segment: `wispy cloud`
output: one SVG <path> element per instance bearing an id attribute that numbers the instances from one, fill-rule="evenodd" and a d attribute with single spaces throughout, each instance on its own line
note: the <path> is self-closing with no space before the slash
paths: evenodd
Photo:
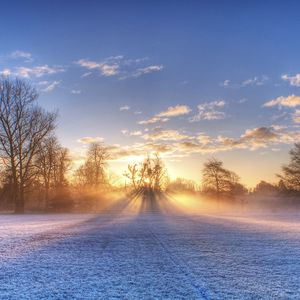
<path id="1" fill-rule="evenodd" d="M 11 75 L 12 73 L 10 69 L 7 68 L 3 69 L 1 72 L 0 70 L 0 75 L 6 77 Z"/>
<path id="2" fill-rule="evenodd" d="M 91 76 L 92 74 L 92 72 L 86 72 L 79 77 L 84 78 Z"/>
<path id="3" fill-rule="evenodd" d="M 136 70 L 133 74 L 128 76 L 129 77 L 139 77 L 143 75 L 151 73 L 156 72 L 162 71 L 164 67 L 162 66 L 164 65 L 152 65 L 142 68 Z"/>
<path id="4" fill-rule="evenodd" d="M 124 130 L 121 130 L 122 134 L 126 135 L 127 136 L 141 136 L 143 134 L 142 131 L 138 130 L 134 131 L 130 131 L 126 129 L 122 129 Z"/>
<path id="5" fill-rule="evenodd" d="M 265 75 L 260 75 L 262 76 L 255 76 L 251 78 L 246 79 L 241 82 L 237 83 L 235 83 L 228 79 L 224 80 L 220 85 L 224 87 L 225 88 L 239 88 L 251 86 L 261 86 L 265 84 L 269 79 L 269 77 Z"/>
<path id="6" fill-rule="evenodd" d="M 272 107 L 277 106 L 282 107 L 280 106 L 287 107 L 296 107 L 300 105 L 300 96 L 297 96 L 293 94 L 286 97 L 282 96 L 271 100 L 263 104 L 263 107 Z"/>
<path id="7" fill-rule="evenodd" d="M 295 142 L 300 141 L 300 132 L 297 130 L 290 130 L 286 128 L 278 126 L 271 126 L 269 127 L 261 127 L 246 129 L 244 133 L 239 137 L 235 138 L 224 136 L 211 137 L 203 133 L 197 136 L 189 136 L 172 129 L 165 130 L 163 129 L 157 129 L 147 135 L 140 136 L 146 141 L 126 146 L 115 145 L 109 146 L 110 152 L 112 155 L 112 160 L 126 160 L 131 157 L 143 156 L 147 153 L 158 152 L 164 157 L 168 158 L 188 156 L 195 153 L 208 154 L 230 151 L 237 149 L 254 151 L 260 149 L 268 148 L 272 151 L 282 144 L 292 144 Z"/>
<path id="8" fill-rule="evenodd" d="M 288 81 L 291 86 L 295 86 L 300 87 L 300 75 L 299 73 L 292 76 L 287 75 L 289 74 L 285 74 L 281 76 L 282 80 L 287 81 Z"/>
<path id="9" fill-rule="evenodd" d="M 191 122 L 195 122 L 203 120 L 217 120 L 224 119 L 226 116 L 224 112 L 219 110 L 225 106 L 225 101 L 223 100 L 218 100 L 216 101 L 206 102 L 198 105 L 198 114 L 194 116 L 190 119 Z"/>
<path id="10" fill-rule="evenodd" d="M 66 71 L 65 70 L 63 67 L 59 66 L 55 66 L 51 67 L 46 64 L 45 65 L 37 66 L 31 68 L 27 67 L 19 67 L 17 68 L 15 73 L 14 74 L 20 77 L 28 78 L 33 76 L 36 77 L 41 77 L 45 75 L 51 75 L 56 74 L 62 72 Z"/>
<path id="11" fill-rule="evenodd" d="M 148 124 L 152 124 L 160 122 L 167 122 L 170 118 L 188 114 L 189 112 L 190 114 L 191 110 L 187 105 L 175 105 L 177 106 L 173 106 L 166 108 L 168 109 L 157 114 L 151 118 L 147 120 L 139 121 L 138 123 L 143 125 Z"/>
<path id="12" fill-rule="evenodd" d="M 101 62 L 101 63 L 98 62 L 85 59 L 81 59 L 76 62 L 76 63 L 82 67 L 91 70 L 95 69 L 99 70 L 102 76 L 108 77 L 116 75 L 119 73 L 119 65 L 116 63 Z"/>
<path id="13" fill-rule="evenodd" d="M 228 80 L 224 80 L 220 85 L 224 87 L 229 87 L 231 82 L 229 81 L 231 80 L 226 79 Z"/>
<path id="14" fill-rule="evenodd" d="M 154 116 L 154 117 L 151 118 L 146 120 L 139 121 L 138 124 L 142 125 L 146 125 L 153 124 L 161 122 L 164 123 L 162 122 L 166 122 L 170 119 L 168 118 L 162 118 Z"/>
<path id="15" fill-rule="evenodd" d="M 176 130 L 171 129 L 167 130 L 166 130 L 159 128 L 155 128 L 152 133 L 148 133 L 142 136 L 144 140 L 159 141 L 157 140 L 168 141 L 175 141 L 182 140 L 188 138 L 188 136 L 183 134 Z"/>
<path id="16" fill-rule="evenodd" d="M 294 113 L 293 112 L 292 116 L 294 123 L 300 123 L 300 110 L 298 109 L 296 109 Z"/>
<path id="17" fill-rule="evenodd" d="M 104 139 L 101 137 L 93 137 L 87 136 L 89 137 L 83 137 L 77 140 L 77 142 L 78 142 L 85 145 L 94 143 L 103 142 Z"/>
<path id="18" fill-rule="evenodd" d="M 38 83 L 42 87 L 41 91 L 44 92 L 50 92 L 52 91 L 61 84 L 61 81 L 42 81 Z"/>
<path id="19" fill-rule="evenodd" d="M 34 59 L 32 59 L 32 54 L 28 52 L 17 50 L 13 52 L 8 56 L 14 59 L 17 59 L 21 58 L 25 59 L 26 62 L 30 62 Z"/>
<path id="20" fill-rule="evenodd" d="M 241 85 L 245 87 L 246 86 L 260 86 L 266 84 L 264 83 L 270 79 L 267 76 L 263 75 L 261 76 L 255 76 L 255 77 L 244 80 Z"/>
<path id="21" fill-rule="evenodd" d="M 248 101 L 246 98 L 242 98 L 237 101 L 238 104 L 242 104 Z"/>
<path id="22" fill-rule="evenodd" d="M 157 117 L 174 117 L 182 115 L 185 115 L 191 112 L 191 109 L 186 105 L 178 105 L 169 107 L 168 108 L 166 111 L 160 112 L 158 115 L 157 113 Z"/>
<path id="23" fill-rule="evenodd" d="M 121 111 L 126 111 L 130 110 L 130 106 L 126 105 L 124 106 L 122 106 L 118 109 Z"/>
<path id="24" fill-rule="evenodd" d="M 81 90 L 73 89 L 71 90 L 71 94 L 76 94 L 74 95 L 78 94 L 76 95 L 81 94 Z"/>
<path id="25" fill-rule="evenodd" d="M 143 75 L 155 72 L 161 71 L 164 67 L 161 65 L 150 65 L 142 67 L 136 66 L 142 64 L 149 58 L 127 59 L 122 55 L 118 55 L 116 56 L 112 56 L 99 61 L 87 59 L 80 59 L 74 63 L 88 70 L 94 70 L 99 71 L 101 75 L 105 77 L 109 77 L 116 76 L 118 79 L 123 80 L 132 77 L 139 77 Z M 83 78 L 91 75 L 91 71 L 84 73 L 81 77 Z"/>

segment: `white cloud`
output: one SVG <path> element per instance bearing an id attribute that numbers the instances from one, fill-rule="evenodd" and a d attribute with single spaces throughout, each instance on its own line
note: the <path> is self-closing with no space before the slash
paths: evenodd
<path id="1" fill-rule="evenodd" d="M 91 71 L 95 70 L 99 71 L 102 76 L 108 77 L 115 76 L 119 78 L 117 79 L 123 80 L 132 77 L 138 77 L 149 73 L 161 71 L 164 67 L 161 65 L 151 65 L 144 67 L 137 68 L 137 65 L 141 64 L 149 58 L 125 59 L 123 55 L 118 55 L 116 56 L 111 56 L 100 61 L 91 60 L 87 59 L 80 59 L 74 63 L 84 68 Z M 91 75 L 91 72 L 86 72 L 81 77 L 83 78 Z"/>
<path id="2" fill-rule="evenodd" d="M 16 59 L 22 58 L 26 59 L 27 63 L 28 62 L 32 61 L 32 54 L 28 52 L 18 50 L 13 52 L 10 55 L 11 58 Z"/>
<path id="3" fill-rule="evenodd" d="M 151 118 L 147 120 L 143 120 L 138 122 L 138 124 L 143 125 L 154 124 L 160 122 L 166 122 L 170 119 L 168 118 L 162 118 L 154 116 L 154 117 Z"/>
<path id="4" fill-rule="evenodd" d="M 225 118 L 226 116 L 224 112 L 218 111 L 199 111 L 199 113 L 191 119 L 192 122 L 196 122 L 202 120 L 220 120 Z"/>
<path id="5" fill-rule="evenodd" d="M 218 120 L 223 119 L 227 116 L 224 112 L 219 110 L 225 106 L 225 101 L 223 100 L 217 100 L 215 101 L 203 103 L 198 105 L 198 114 L 194 116 L 190 119 L 191 122 L 195 122 L 203 120 Z"/>
<path id="6" fill-rule="evenodd" d="M 286 97 L 281 96 L 281 97 L 276 98 L 269 101 L 264 104 L 263 107 L 270 107 L 277 106 L 282 107 L 280 106 L 289 107 L 295 107 L 300 105 L 300 96 L 297 96 L 293 94 Z"/>
<path id="7" fill-rule="evenodd" d="M 142 132 L 138 130 L 134 131 L 133 131 L 128 134 L 131 136 L 141 136 L 142 134 Z"/>
<path id="8" fill-rule="evenodd" d="M 77 140 L 77 142 L 81 143 L 82 144 L 89 144 L 103 142 L 104 139 L 101 137 L 91 137 L 87 136 L 89 137 L 83 137 Z"/>
<path id="9" fill-rule="evenodd" d="M 157 114 L 151 118 L 147 120 L 139 121 L 138 124 L 142 124 L 143 125 L 148 124 L 152 124 L 160 122 L 167 122 L 171 117 L 175 117 L 188 114 L 191 110 L 187 105 L 178 105 L 174 106 L 168 107 L 166 111 L 163 111 Z"/>
<path id="10" fill-rule="evenodd" d="M 71 92 L 73 94 L 81 94 L 81 90 L 72 89 Z"/>
<path id="11" fill-rule="evenodd" d="M 139 130 L 133 131 L 130 132 L 130 131 L 126 129 L 122 129 L 124 130 L 121 130 L 122 134 L 126 135 L 127 136 L 140 136 L 142 135 L 142 131 Z"/>
<path id="12" fill-rule="evenodd" d="M 99 68 L 101 64 L 94 61 L 92 61 L 85 59 L 81 59 L 76 62 L 76 63 L 82 67 L 89 69 L 95 69 Z"/>
<path id="13" fill-rule="evenodd" d="M 101 69 L 102 75 L 107 77 L 112 76 L 113 76 L 119 73 L 119 65 L 115 64 L 110 65 L 106 64 L 103 64 L 100 69 Z"/>
<path id="14" fill-rule="evenodd" d="M 269 79 L 269 77 L 265 75 L 260 75 L 262 76 L 256 76 L 252 78 L 247 79 L 239 83 L 233 83 L 229 80 L 224 80 L 224 82 L 220 85 L 226 88 L 228 87 L 235 88 L 240 88 L 250 86 L 261 86 L 265 84 Z"/>
<path id="15" fill-rule="evenodd" d="M 298 109 L 296 109 L 292 116 L 294 123 L 300 123 L 300 110 Z"/>
<path id="16" fill-rule="evenodd" d="M 104 62 L 98 62 L 85 59 L 81 59 L 76 62 L 76 63 L 82 67 L 91 70 L 95 69 L 99 70 L 102 76 L 108 77 L 116 75 L 119 73 L 119 65 L 116 63 L 108 63 L 106 62 L 107 60 Z M 89 75 L 84 76 L 85 77 Z"/>
<path id="17" fill-rule="evenodd" d="M 164 65 L 152 65 L 142 68 L 140 68 L 133 73 L 132 77 L 139 77 L 143 75 L 151 73 L 156 72 L 162 71 L 164 67 L 162 66 Z"/>
<path id="18" fill-rule="evenodd" d="M 203 145 L 206 145 L 212 142 L 212 138 L 211 137 L 207 135 L 202 133 L 203 134 L 199 134 L 196 139 Z"/>
<path id="19" fill-rule="evenodd" d="M 244 86 L 260 86 L 264 84 L 269 78 L 267 76 L 263 75 L 261 76 L 256 76 L 254 77 L 243 81 L 241 85 Z"/>
<path id="20" fill-rule="evenodd" d="M 221 86 L 226 87 L 228 87 L 230 84 L 230 80 L 224 80 L 223 84 L 222 82 L 221 85 Z"/>
<path id="21" fill-rule="evenodd" d="M 237 103 L 242 104 L 248 101 L 246 98 L 243 98 L 239 100 L 238 99 Z"/>
<path id="22" fill-rule="evenodd" d="M 282 80 L 287 81 L 288 81 L 291 86 L 295 86 L 300 87 L 300 74 L 295 74 L 294 76 L 290 76 L 286 74 L 285 74 L 281 76 Z"/>
<path id="23" fill-rule="evenodd" d="M 18 67 L 16 72 L 15 75 L 22 77 L 28 78 L 32 76 L 39 77 L 41 77 L 45 75 L 52 75 L 61 72 L 65 71 L 61 66 L 57 66 L 51 67 L 47 65 L 40 65 L 42 66 L 37 66 L 32 68 L 24 67 Z"/>
<path id="24" fill-rule="evenodd" d="M 132 59 L 128 59 L 124 60 L 124 65 L 128 65 L 129 66 L 133 64 L 139 64 L 149 59 L 148 57 L 141 57 L 143 58 Z"/>
<path id="25" fill-rule="evenodd" d="M 201 110 L 206 110 L 218 108 L 224 107 L 226 103 L 225 102 L 224 100 L 215 100 L 217 101 L 208 102 L 201 104 L 198 105 L 198 109 Z"/>
<path id="26" fill-rule="evenodd" d="M 123 135 L 128 135 L 129 131 L 126 129 L 122 129 L 121 132 Z"/>
<path id="27" fill-rule="evenodd" d="M 186 105 L 175 105 L 177 106 L 170 107 L 165 111 L 162 112 L 156 115 L 158 117 L 174 117 L 187 114 L 192 110 Z"/>
<path id="28" fill-rule="evenodd" d="M 1 77 L 2 76 L 7 77 L 11 75 L 12 74 L 10 69 L 6 68 L 4 69 L 0 72 Z"/>
<path id="29" fill-rule="evenodd" d="M 121 107 L 118 109 L 121 111 L 126 111 L 130 110 L 130 106 L 126 105 Z"/>
<path id="30" fill-rule="evenodd" d="M 131 157 L 136 160 L 139 156 L 142 160 L 146 153 L 160 152 L 163 157 L 169 158 L 187 156 L 195 153 L 206 154 L 229 151 L 236 149 L 252 151 L 265 148 L 269 148 L 269 150 L 278 149 L 279 145 L 290 144 L 300 141 L 300 132 L 287 127 L 277 126 L 271 126 L 269 127 L 259 127 L 246 129 L 242 135 L 236 138 L 224 136 L 213 137 L 209 136 L 204 133 L 200 133 L 194 136 L 190 136 L 173 129 L 169 129 L 165 130 L 160 128 L 156 128 L 151 132 L 141 136 L 146 142 L 139 142 L 126 146 L 114 145 L 108 146 L 112 160 L 127 160 Z M 125 129 L 122 133 L 129 136 L 129 131 Z"/>
<path id="31" fill-rule="evenodd" d="M 52 91 L 61 84 L 61 81 L 51 81 L 53 82 L 46 81 L 42 81 L 38 83 L 39 85 L 44 86 L 41 90 L 43 92 L 50 92 Z"/>
<path id="32" fill-rule="evenodd" d="M 157 128 L 153 130 L 153 132 L 146 134 L 142 136 L 145 140 L 158 141 L 156 140 L 169 141 L 176 141 L 185 139 L 190 138 L 186 135 L 182 134 L 178 131 L 169 129 L 170 130 L 166 130 L 159 128 Z"/>
<path id="33" fill-rule="evenodd" d="M 79 77 L 83 78 L 88 77 L 93 74 L 92 73 L 92 72 L 86 72 Z"/>

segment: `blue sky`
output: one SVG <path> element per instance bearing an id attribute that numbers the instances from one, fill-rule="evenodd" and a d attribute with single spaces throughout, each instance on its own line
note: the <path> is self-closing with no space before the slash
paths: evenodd
<path id="1" fill-rule="evenodd" d="M 204 160 L 212 155 L 224 160 L 225 165 L 239 173 L 243 181 L 251 186 L 259 179 L 275 180 L 274 175 L 287 160 L 289 147 L 299 138 L 300 106 L 299 90 L 300 86 L 300 42 L 298 38 L 299 19 L 298 14 L 300 6 L 297 1 L 218 1 L 1 1 L 0 36 L 0 72 L 4 75 L 23 77 L 33 83 L 40 92 L 40 104 L 48 109 L 60 109 L 58 135 L 63 144 L 71 149 L 75 158 L 80 161 L 89 142 L 102 139 L 112 149 L 114 159 L 111 163 L 113 169 L 121 175 L 128 161 L 136 159 L 146 153 L 160 149 L 173 175 L 182 176 L 199 180 L 201 167 Z"/>

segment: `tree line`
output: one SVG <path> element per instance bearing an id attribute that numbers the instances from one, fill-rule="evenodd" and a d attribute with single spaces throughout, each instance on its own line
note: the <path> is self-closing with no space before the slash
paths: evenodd
<path id="1" fill-rule="evenodd" d="M 105 192 L 120 189 L 125 190 L 129 195 L 140 196 L 149 193 L 170 192 L 197 192 L 218 198 L 232 198 L 249 193 L 275 193 L 283 195 L 300 195 L 300 144 L 296 144 L 290 152 L 290 163 L 282 167 L 282 173 L 278 175 L 279 180 L 278 184 L 272 184 L 262 181 L 252 190 L 247 190 L 236 173 L 225 168 L 222 161 L 212 158 L 205 162 L 202 171 L 202 182 L 199 186 L 194 181 L 181 178 L 170 180 L 166 167 L 159 154 L 148 155 L 143 162 L 130 164 L 124 174 L 125 186 L 117 185 L 113 176 L 108 169 L 108 162 L 110 158 L 109 148 L 101 143 L 94 143 L 90 145 L 84 162 L 75 169 L 69 150 L 61 145 L 55 134 L 58 112 L 49 112 L 40 107 L 37 102 L 38 94 L 33 86 L 26 81 L 18 79 L 10 79 L 6 77 L 0 79 L 0 152 L 1 164 L 0 209 L 13 209 L 17 213 L 23 213 L 26 207 L 33 207 L 38 210 L 50 211 L 55 210 L 69 210 L 76 206 L 88 209 L 96 208 L 100 198 Z"/>
<path id="2" fill-rule="evenodd" d="M 106 148 L 101 144 L 95 144 L 91 145 L 84 163 L 76 169 L 75 174 L 70 174 L 72 161 L 69 150 L 61 145 L 55 134 L 58 112 L 49 112 L 40 107 L 37 102 L 38 94 L 34 87 L 26 81 L 18 79 L 10 79 L 6 77 L 0 79 L 0 143 L 1 175 L 0 204 L 3 209 L 11 208 L 17 213 L 24 213 L 25 205 L 34 202 L 36 208 L 46 210 L 58 208 L 67 209 L 73 205 L 71 191 L 75 188 L 85 191 L 105 186 L 107 182 L 105 171 L 108 155 Z"/>

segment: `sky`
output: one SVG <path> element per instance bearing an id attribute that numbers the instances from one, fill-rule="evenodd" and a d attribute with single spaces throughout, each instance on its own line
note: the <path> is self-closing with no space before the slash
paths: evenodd
<path id="1" fill-rule="evenodd" d="M 122 175 L 128 163 L 139 161 L 148 153 L 159 151 L 169 170 L 170 178 L 183 177 L 200 182 L 202 165 L 208 158 L 215 157 L 222 160 L 225 166 L 239 174 L 243 183 L 252 188 L 259 180 L 275 182 L 282 165 L 288 162 L 288 152 L 294 143 L 300 140 L 300 41 L 298 37 L 300 3 L 295 1 L 68 1 L 12 1 L 0 0 L 2 14 L 0 21 L 0 75 L 23 78 L 33 84 L 39 92 L 39 102 L 46 110 L 59 110 L 57 134 L 62 144 L 70 149 L 76 165 L 84 159 L 85 152 L 90 142 L 103 141 L 111 151 L 110 168 L 117 174 Z"/>

